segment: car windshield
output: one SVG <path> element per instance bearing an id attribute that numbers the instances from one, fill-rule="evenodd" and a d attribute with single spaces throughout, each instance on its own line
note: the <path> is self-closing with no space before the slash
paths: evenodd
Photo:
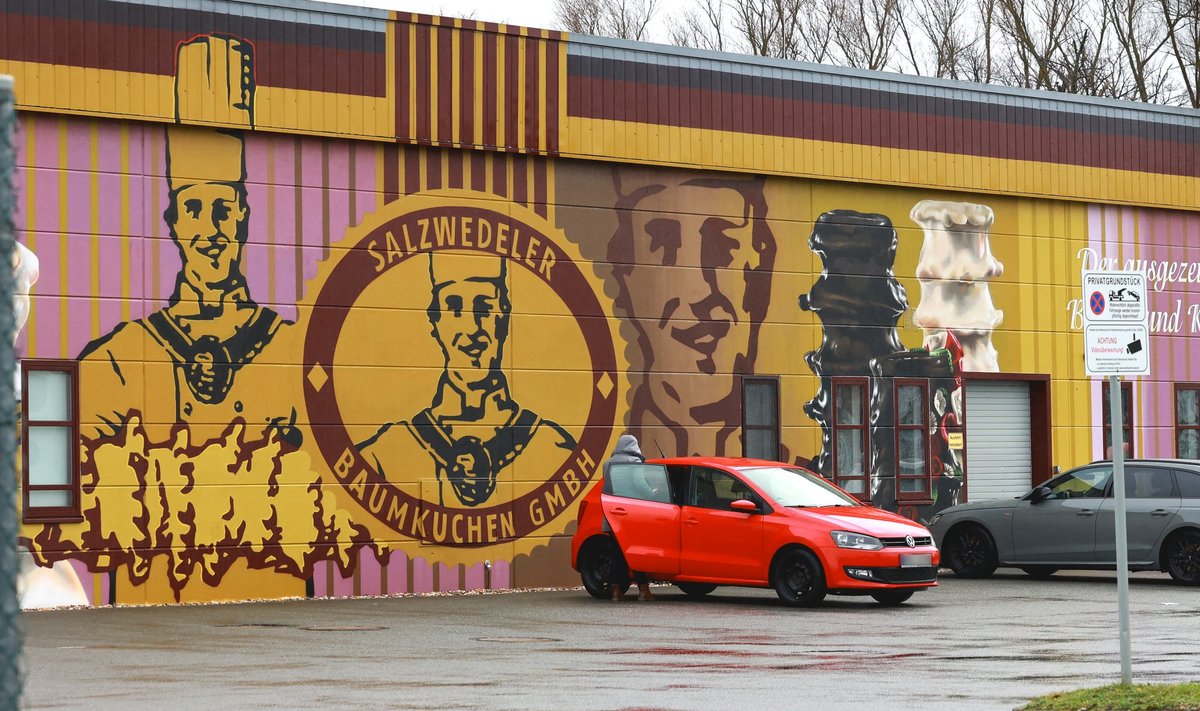
<path id="1" fill-rule="evenodd" d="M 799 468 L 783 467 L 748 467 L 737 470 L 781 506 L 793 507 L 861 506 L 860 502 L 836 488 L 823 478 Z"/>

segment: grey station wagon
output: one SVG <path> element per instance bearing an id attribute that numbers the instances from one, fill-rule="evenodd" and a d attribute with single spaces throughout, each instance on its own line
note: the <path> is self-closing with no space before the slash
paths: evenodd
<path id="1" fill-rule="evenodd" d="M 1016 499 L 981 501 L 950 507 L 932 517 L 929 527 L 942 554 L 942 563 L 959 576 L 970 578 L 988 577 L 998 566 L 1015 566 L 1034 576 L 1048 576 L 1061 569 L 1116 569 L 1114 498 L 1111 461 L 1095 462 L 1064 473 Z M 1158 570 L 1168 572 L 1175 581 L 1200 586 L 1200 460 L 1138 459 L 1125 462 L 1128 557 L 1130 570 Z"/>

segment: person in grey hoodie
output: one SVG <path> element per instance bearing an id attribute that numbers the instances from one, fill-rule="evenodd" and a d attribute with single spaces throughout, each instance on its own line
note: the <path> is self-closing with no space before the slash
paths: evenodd
<path id="1" fill-rule="evenodd" d="M 614 561 L 612 585 L 612 600 L 621 600 L 632 576 L 639 589 L 639 600 L 652 601 L 657 599 L 650 590 L 647 574 L 630 570 L 618 548 L 616 553 L 620 558 Z M 646 461 L 637 439 L 633 435 L 624 434 L 619 437 L 612 455 L 603 463 L 604 478 L 609 479 L 611 465 L 615 463 L 640 463 Z"/>

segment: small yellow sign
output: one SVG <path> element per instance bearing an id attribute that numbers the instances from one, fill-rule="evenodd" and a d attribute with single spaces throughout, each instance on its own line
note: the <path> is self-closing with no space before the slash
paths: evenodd
<path id="1" fill-rule="evenodd" d="M 964 448 L 964 434 L 961 432 L 948 432 L 948 445 L 950 449 L 960 450 Z"/>

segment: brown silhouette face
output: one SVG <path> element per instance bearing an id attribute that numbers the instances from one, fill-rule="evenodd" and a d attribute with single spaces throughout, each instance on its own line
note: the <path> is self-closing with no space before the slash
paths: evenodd
<path id="1" fill-rule="evenodd" d="M 469 385 L 485 381 L 493 371 L 499 368 L 503 343 L 502 322 L 507 316 L 502 310 L 500 289 L 493 280 L 464 279 L 440 286 L 436 295 L 437 315 L 433 323 L 435 336 L 444 354 L 447 372 L 456 381 Z"/>
<path id="2" fill-rule="evenodd" d="M 240 228 L 248 213 L 240 194 L 233 186 L 221 183 L 201 183 L 181 188 L 175 195 L 175 209 L 174 220 L 170 227 L 174 239 L 180 245 L 183 261 L 183 273 L 188 282 L 197 286 L 210 287 L 227 281 L 236 273 L 241 254 Z"/>
<path id="3" fill-rule="evenodd" d="M 746 198 L 736 189 L 707 184 L 695 185 L 682 181 L 663 185 L 661 190 L 640 200 L 632 217 L 633 269 L 623 279 L 638 328 L 644 330 L 653 350 L 653 370 L 662 373 L 701 373 L 709 375 L 734 372 L 735 357 L 747 353 L 746 329 L 732 330 L 745 317 L 746 271 L 757 269 L 761 258 L 754 245 L 752 220 Z"/>

